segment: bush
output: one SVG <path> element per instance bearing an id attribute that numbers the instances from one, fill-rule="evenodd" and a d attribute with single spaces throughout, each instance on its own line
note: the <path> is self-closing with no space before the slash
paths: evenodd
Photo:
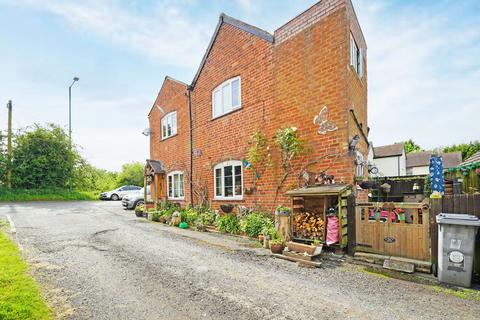
<path id="1" fill-rule="evenodd" d="M 201 224 L 205 226 L 209 225 L 213 225 L 215 223 L 216 217 L 215 213 L 211 211 L 206 211 L 199 214 L 197 219 L 195 223 L 197 224 Z"/>
<path id="2" fill-rule="evenodd" d="M 220 231 L 229 233 L 236 234 L 240 232 L 240 225 L 238 219 L 235 215 L 226 214 L 226 215 L 219 217 L 216 222 L 217 229 Z"/>
<path id="3" fill-rule="evenodd" d="M 151 213 L 151 220 L 155 222 L 160 222 L 160 216 L 161 216 L 159 212 L 158 211 L 154 211 L 152 212 Z"/>
<path id="4" fill-rule="evenodd" d="M 248 236 L 256 238 L 260 234 L 261 234 L 264 227 L 273 225 L 273 221 L 269 218 L 268 213 L 262 213 L 252 212 L 244 217 L 240 222 L 240 227 L 241 231 L 247 234 Z"/>

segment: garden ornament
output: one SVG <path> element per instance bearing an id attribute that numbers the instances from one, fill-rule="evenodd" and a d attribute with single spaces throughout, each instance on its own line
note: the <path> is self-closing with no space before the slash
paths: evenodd
<path id="1" fill-rule="evenodd" d="M 318 133 L 323 135 L 330 131 L 334 131 L 338 129 L 334 122 L 328 120 L 328 107 L 324 106 L 319 113 L 319 114 L 314 117 L 313 123 L 319 126 L 319 128 Z"/>

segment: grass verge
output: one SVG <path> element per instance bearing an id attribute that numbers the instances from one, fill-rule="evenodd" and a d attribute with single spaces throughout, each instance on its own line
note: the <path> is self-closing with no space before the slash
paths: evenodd
<path id="1" fill-rule="evenodd" d="M 40 294 L 39 288 L 27 271 L 28 267 L 21 257 L 17 247 L 4 233 L 0 228 L 0 319 L 5 320 L 33 319 L 40 320 L 51 319 L 51 311 L 48 307 Z M 2 228 L 5 229 L 6 223 L 2 223 Z"/>
<path id="2" fill-rule="evenodd" d="M 432 286 L 432 288 L 435 292 L 440 293 L 447 295 L 452 295 L 462 299 L 480 301 L 480 291 L 478 290 L 471 289 L 465 288 L 455 288 L 455 289 L 438 286 Z"/>
<path id="3" fill-rule="evenodd" d="M 54 200 L 58 201 L 65 200 L 98 200 L 98 192 L 76 191 L 72 191 L 60 189 L 15 189 L 11 190 L 5 189 L 0 189 L 0 202 L 15 201 L 50 201 Z"/>

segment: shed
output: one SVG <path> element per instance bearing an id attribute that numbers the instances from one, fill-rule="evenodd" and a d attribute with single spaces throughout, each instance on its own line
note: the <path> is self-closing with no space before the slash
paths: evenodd
<path id="1" fill-rule="evenodd" d="M 311 242 L 317 239 L 326 245 L 327 226 L 329 219 L 335 217 L 339 219 L 332 219 L 332 221 L 338 221 L 338 242 L 330 245 L 345 248 L 348 242 L 348 228 L 347 199 L 351 192 L 351 185 L 347 184 L 331 184 L 329 185 L 318 185 L 310 187 L 291 190 L 285 193 L 292 198 L 292 202 L 291 231 L 293 240 L 305 242 Z"/>

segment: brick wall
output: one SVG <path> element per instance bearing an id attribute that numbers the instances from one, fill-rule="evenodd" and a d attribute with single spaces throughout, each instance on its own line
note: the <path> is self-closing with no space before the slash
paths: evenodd
<path id="1" fill-rule="evenodd" d="M 156 160 L 161 160 L 168 172 L 180 170 L 185 172 L 184 187 L 185 197 L 185 201 L 176 201 L 182 204 L 189 200 L 190 189 L 187 176 L 188 177 L 190 165 L 189 150 L 189 116 L 187 90 L 186 84 L 167 77 L 164 82 L 156 99 L 149 115 L 149 125 L 152 132 L 150 136 L 150 158 Z M 161 120 L 164 115 L 173 111 L 177 111 L 177 134 L 162 141 L 161 134 Z M 164 113 L 157 107 L 161 107 L 165 113 Z M 165 195 L 167 190 L 162 190 Z"/>
<path id="2" fill-rule="evenodd" d="M 360 127 L 354 122 L 351 108 L 367 135 L 367 91 L 366 62 L 364 67 L 365 76 L 360 80 L 350 65 L 350 30 L 354 34 L 366 57 L 366 46 L 352 7 L 349 0 L 323 0 L 275 31 L 275 41 L 272 43 L 227 23 L 222 24 L 196 82 L 192 94 L 193 128 L 193 145 L 195 152 L 193 160 L 193 177 L 195 188 L 206 187 L 212 206 L 216 208 L 222 203 L 244 204 L 250 207 L 257 206 L 270 210 L 280 203 L 289 204 L 290 199 L 284 196 L 285 191 L 298 187 L 297 175 L 307 163 L 312 163 L 308 170 L 314 172 L 326 170 L 328 174 L 334 175 L 337 183 L 354 184 L 355 167 L 354 158 L 348 155 L 348 142 L 356 134 L 360 134 Z M 213 166 L 226 160 L 242 160 L 247 157 L 250 137 L 257 127 L 269 138 L 274 166 L 263 173 L 257 183 L 257 190 L 251 195 L 244 194 L 243 200 L 214 201 L 214 181 Z M 179 118 L 179 136 L 161 142 L 152 135 L 152 158 L 162 160 L 168 168 L 181 169 L 173 164 L 180 162 L 188 163 L 188 131 L 181 133 L 180 126 L 188 127 L 188 106 L 184 92 L 186 86 L 166 85 L 178 88 L 171 93 L 166 87 L 164 97 L 161 92 L 156 102 L 169 108 L 182 108 L 186 111 Z M 286 126 L 298 127 L 299 136 L 307 142 L 308 151 L 294 163 L 294 169 L 283 184 L 275 202 L 275 192 L 283 173 L 279 165 L 279 153 L 273 143 L 275 131 Z M 223 82 L 235 76 L 241 76 L 241 109 L 212 120 L 212 90 Z M 313 123 L 314 118 L 324 106 L 328 107 L 330 119 L 338 128 L 323 135 L 318 133 L 319 126 Z M 244 169 L 243 188 L 249 188 L 253 181 L 251 172 Z M 367 156 L 367 143 L 361 135 L 360 150 Z M 151 125 L 159 123 L 158 115 L 154 115 L 155 110 L 150 117 Z M 188 201 L 188 183 L 186 179 L 185 192 Z"/>
<path id="3" fill-rule="evenodd" d="M 272 82 L 272 44 L 251 34 L 225 23 L 220 29 L 211 51 L 193 90 L 192 99 L 194 125 L 193 126 L 193 143 L 194 149 L 199 150 L 202 155 L 194 157 L 194 176 L 200 180 L 197 184 L 207 185 L 210 199 L 214 196 L 213 166 L 227 160 L 244 160 L 249 147 L 248 141 L 255 128 L 264 126 L 268 123 L 271 116 L 267 111 L 272 103 L 272 94 L 271 90 Z M 212 90 L 224 81 L 237 76 L 241 76 L 241 109 L 212 120 Z M 246 169 L 244 175 L 244 187 L 252 183 L 252 177 Z M 246 196 L 244 201 L 226 201 L 231 202 L 252 204 L 250 197 Z M 213 201 L 213 205 L 217 207 L 219 202 Z"/>

